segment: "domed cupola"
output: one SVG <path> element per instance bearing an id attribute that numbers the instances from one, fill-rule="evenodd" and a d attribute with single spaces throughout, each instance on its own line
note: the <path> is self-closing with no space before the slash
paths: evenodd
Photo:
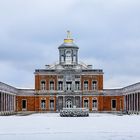
<path id="1" fill-rule="evenodd" d="M 64 43 L 58 47 L 59 51 L 59 63 L 63 65 L 76 65 L 78 62 L 78 49 L 79 49 L 77 45 L 73 43 L 73 39 L 71 37 L 70 31 L 67 31 L 67 37 L 68 38 L 64 39 Z"/>

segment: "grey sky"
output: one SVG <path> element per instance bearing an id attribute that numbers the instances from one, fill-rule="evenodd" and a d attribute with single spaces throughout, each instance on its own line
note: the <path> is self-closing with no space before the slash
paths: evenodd
<path id="1" fill-rule="evenodd" d="M 44 68 L 44 64 L 51 64 L 58 60 L 58 47 L 66 36 L 66 31 L 70 30 L 75 41 L 75 42 L 79 47 L 79 60 L 80 60 L 88 64 L 92 64 L 94 68 L 100 68 L 104 70 L 104 88 L 116 88 L 125 86 L 140 81 L 140 5 L 140 0 L 58 0 L 11 0 L 1 0 L 0 3 L 0 66 L 1 70 L 0 75 L 0 81 L 4 82 L 17 87 L 34 88 L 34 77 L 33 73 L 36 68 Z"/>

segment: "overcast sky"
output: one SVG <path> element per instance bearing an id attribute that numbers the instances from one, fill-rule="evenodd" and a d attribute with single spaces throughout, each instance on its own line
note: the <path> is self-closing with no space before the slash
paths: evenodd
<path id="1" fill-rule="evenodd" d="M 34 88 L 34 69 L 43 68 L 45 64 L 51 64 L 58 61 L 58 46 L 62 44 L 63 40 L 66 36 L 66 31 L 69 30 L 72 32 L 72 36 L 75 42 L 79 47 L 79 60 L 88 64 L 92 64 L 94 69 L 103 69 L 104 73 L 104 88 L 117 88 L 126 86 L 140 81 L 140 0 L 0 0 L 0 81 L 16 87 L 25 88 Z"/>

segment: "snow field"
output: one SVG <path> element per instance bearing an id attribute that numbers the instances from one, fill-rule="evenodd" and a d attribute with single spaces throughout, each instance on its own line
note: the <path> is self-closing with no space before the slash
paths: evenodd
<path id="1" fill-rule="evenodd" d="M 49 113 L 43 114 L 35 114 L 27 116 L 1 116 L 0 119 L 0 140 L 33 140 L 31 139 L 38 140 L 44 140 L 42 139 L 49 140 L 95 140 L 136 140 L 140 139 L 140 115 L 125 115 L 121 116 L 109 114 L 92 114 L 91 113 L 89 117 L 60 117 L 58 113 Z"/>

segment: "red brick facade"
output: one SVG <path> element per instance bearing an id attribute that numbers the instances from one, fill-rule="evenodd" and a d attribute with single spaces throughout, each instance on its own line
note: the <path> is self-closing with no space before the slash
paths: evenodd
<path id="1" fill-rule="evenodd" d="M 100 95 L 100 90 L 102 94 L 103 88 L 103 75 L 82 75 L 80 79 L 81 79 L 81 89 L 83 94 L 82 99 L 82 107 L 84 107 L 84 100 L 88 100 L 89 108 L 90 111 L 93 111 L 93 100 L 96 99 L 97 101 L 97 109 L 96 111 L 100 112 L 105 111 L 109 112 L 110 111 L 123 111 L 124 107 L 124 102 L 123 96 L 110 96 L 104 95 L 106 96 Z M 50 93 L 49 84 L 50 81 L 54 81 L 55 88 L 54 91 L 57 91 L 57 86 L 58 80 L 57 82 L 58 76 L 56 75 L 41 75 L 37 74 L 36 76 L 35 74 L 35 90 L 37 94 L 33 96 L 18 96 L 16 97 L 17 103 L 17 111 L 24 111 L 22 108 L 22 100 L 26 100 L 27 101 L 27 105 L 26 110 L 29 111 L 57 111 L 56 106 L 56 95 L 40 95 L 41 88 L 41 84 L 40 86 L 42 80 L 46 81 L 46 92 Z M 92 81 L 97 81 L 97 90 L 94 91 L 92 88 Z M 54 109 L 52 110 L 50 110 L 50 100 L 53 99 L 54 101 Z M 45 103 L 46 109 L 41 109 L 41 100 L 45 100 L 46 101 Z M 84 90 L 84 81 L 88 81 L 88 87 L 89 87 L 87 91 Z M 116 100 L 116 109 L 112 109 L 112 100 Z M 90 93 L 95 92 L 97 92 L 98 90 L 98 95 L 90 95 Z M 88 92 L 89 93 L 88 96 L 84 95 L 84 92 Z"/>
<path id="2" fill-rule="evenodd" d="M 92 69 L 92 65 L 79 64 L 78 59 L 78 46 L 73 43 L 73 39 L 67 38 L 62 45 L 58 47 L 59 51 L 59 63 L 54 65 L 47 65 L 45 69 L 41 69 L 35 70 L 35 88 L 33 92 L 29 94 L 21 94 L 16 97 L 16 101 L 17 111 L 53 111 L 59 111 L 66 107 L 74 107 L 72 106 L 80 107 L 84 107 L 89 108 L 90 111 L 100 111 L 98 112 L 107 111 L 124 111 L 124 102 L 123 96 L 120 96 L 120 93 L 117 93 L 113 90 L 107 91 L 103 89 L 103 71 L 100 69 Z"/>

